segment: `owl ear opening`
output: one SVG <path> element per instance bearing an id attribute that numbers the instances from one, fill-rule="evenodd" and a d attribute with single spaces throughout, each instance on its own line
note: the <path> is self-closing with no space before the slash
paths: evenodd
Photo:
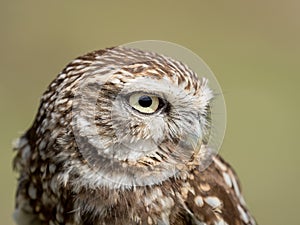
<path id="1" fill-rule="evenodd" d="M 211 109 L 212 105 L 212 101 L 214 97 L 212 90 L 208 85 L 208 79 L 204 78 L 201 79 L 200 94 L 200 121 L 202 133 L 203 134 L 202 139 L 202 144 L 207 145 L 210 139 L 211 134 L 212 120 L 212 114 Z"/>
<path id="2" fill-rule="evenodd" d="M 204 118 L 203 121 L 200 121 L 201 123 L 203 135 L 202 139 L 202 143 L 205 145 L 207 145 L 209 141 L 210 137 L 212 133 L 212 125 L 211 110 L 211 106 L 209 103 L 206 107 L 206 113 Z"/>
<path id="3" fill-rule="evenodd" d="M 201 107 L 205 109 L 206 106 L 209 105 L 214 96 L 212 89 L 209 87 L 208 82 L 209 82 L 207 78 L 203 78 L 201 79 L 200 94 L 200 101 Z"/>

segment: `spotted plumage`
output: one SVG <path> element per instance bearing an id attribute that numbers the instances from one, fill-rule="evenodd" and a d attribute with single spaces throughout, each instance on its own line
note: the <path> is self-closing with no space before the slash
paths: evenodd
<path id="1" fill-rule="evenodd" d="M 229 165 L 209 148 L 207 144 L 211 130 L 210 110 L 213 94 L 205 78 L 200 78 L 183 63 L 155 53 L 120 47 L 91 52 L 76 59 L 67 66 L 49 86 L 42 98 L 40 107 L 33 125 L 15 144 L 16 156 L 14 160 L 14 168 L 20 173 L 16 198 L 16 209 L 14 215 L 16 222 L 21 225 L 33 224 L 66 224 L 125 225 L 129 224 L 168 225 L 235 225 L 256 224 L 246 207 L 236 175 Z"/>

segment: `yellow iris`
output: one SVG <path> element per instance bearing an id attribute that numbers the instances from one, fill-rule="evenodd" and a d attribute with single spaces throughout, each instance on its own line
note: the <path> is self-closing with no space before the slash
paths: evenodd
<path id="1" fill-rule="evenodd" d="M 142 113 L 150 114 L 155 112 L 158 109 L 159 105 L 159 98 L 156 96 L 143 93 L 134 93 L 136 94 L 132 94 L 129 98 L 129 103 L 133 108 Z"/>

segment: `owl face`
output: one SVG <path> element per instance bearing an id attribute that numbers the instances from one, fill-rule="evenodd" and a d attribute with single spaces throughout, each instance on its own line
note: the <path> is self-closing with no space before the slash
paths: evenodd
<path id="1" fill-rule="evenodd" d="M 118 47 L 109 50 L 86 68 L 82 68 L 86 71 L 81 77 L 76 88 L 76 92 L 73 102 L 73 129 L 78 149 L 89 166 L 95 173 L 95 177 L 105 177 L 109 184 L 113 181 L 113 187 L 154 184 L 162 181 L 182 170 L 189 163 L 201 164 L 200 157 L 206 157 L 205 152 L 201 152 L 201 144 L 209 132 L 210 127 L 209 120 L 209 108 L 213 95 L 207 84 L 207 80 L 199 77 L 185 65 L 172 59 L 153 53 L 145 52 L 138 50 Z M 113 58 L 118 58 L 114 62 L 106 61 Z"/>

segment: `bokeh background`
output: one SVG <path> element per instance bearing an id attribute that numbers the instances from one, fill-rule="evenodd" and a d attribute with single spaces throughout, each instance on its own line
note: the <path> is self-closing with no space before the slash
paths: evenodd
<path id="1" fill-rule="evenodd" d="M 89 51 L 145 39 L 158 39 L 177 43 L 190 49 L 202 57 L 215 73 L 223 90 L 227 105 L 228 121 L 225 139 L 220 153 L 234 166 L 239 175 L 248 205 L 260 224 L 271 225 L 299 225 L 300 179 L 299 119 L 300 111 L 299 103 L 300 87 L 300 2 L 296 0 L 212 1 L 110 1 L 1 1 L 0 6 L 0 139 L 0 224 L 13 224 L 11 217 L 13 209 L 17 174 L 12 172 L 11 163 L 13 155 L 11 148 L 12 140 L 17 137 L 30 126 L 36 113 L 40 97 L 48 84 L 69 61 L 78 56 Z"/>

